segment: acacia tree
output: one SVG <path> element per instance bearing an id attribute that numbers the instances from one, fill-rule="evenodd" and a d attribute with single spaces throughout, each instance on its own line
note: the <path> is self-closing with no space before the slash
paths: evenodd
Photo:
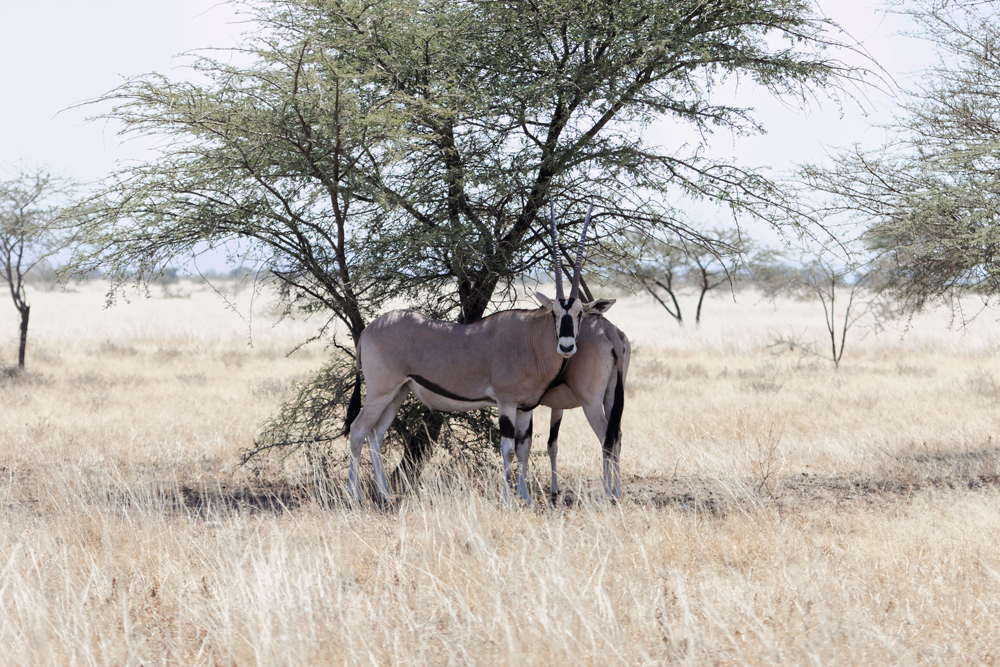
<path id="1" fill-rule="evenodd" d="M 70 183 L 40 168 L 32 169 L 23 168 L 12 178 L 0 181 L 0 277 L 7 285 L 14 305 L 20 316 L 17 369 L 24 370 L 31 308 L 27 298 L 26 279 L 29 273 L 40 264 L 64 248 L 70 238 L 63 219 L 65 198 L 71 191 Z"/>
<path id="2" fill-rule="evenodd" d="M 637 284 L 654 298 L 681 326 L 685 321 L 678 296 L 682 287 L 693 286 L 698 294 L 695 310 L 695 324 L 700 325 L 705 296 L 711 291 L 723 285 L 733 285 L 741 268 L 750 260 L 749 255 L 754 249 L 753 243 L 736 229 L 715 229 L 706 231 L 703 239 L 689 240 L 680 236 L 669 242 L 652 237 L 643 242 L 635 263 L 624 277 Z"/>
<path id="3" fill-rule="evenodd" d="M 910 307 L 918 309 L 933 300 L 950 299 L 972 291 L 988 298 L 1000 294 L 1000 88 L 1000 23 L 995 4 L 962 0 L 922 0 L 908 12 L 917 22 L 923 36 L 935 43 L 941 60 L 920 79 L 925 83 L 908 92 L 900 114 L 889 127 L 895 134 L 893 141 L 872 152 L 856 148 L 842 153 L 831 167 L 808 165 L 802 170 L 806 186 L 831 194 L 829 211 L 852 216 L 868 228 L 867 242 L 884 255 L 889 272 L 886 287 Z"/>
<path id="4" fill-rule="evenodd" d="M 331 314 L 356 341 L 365 323 L 388 299 L 401 297 L 431 315 L 472 323 L 509 296 L 515 280 L 549 258 L 540 230 L 546 198 L 556 199 L 561 232 L 573 234 L 588 200 L 593 200 L 599 236 L 618 235 L 628 228 L 673 230 L 693 236 L 664 203 L 667 193 L 711 198 L 747 214 L 767 217 L 790 206 L 781 189 L 755 170 L 704 158 L 696 145 L 687 152 L 649 145 L 640 128 L 668 116 L 708 134 L 718 127 L 742 134 L 762 131 L 748 109 L 712 102 L 709 92 L 729 76 L 751 80 L 777 95 L 799 98 L 853 74 L 829 56 L 828 24 L 805 0 L 760 0 L 738 3 L 683 1 L 453 0 L 261 0 L 242 4 L 259 30 L 248 35 L 240 65 L 203 56 L 193 66 L 209 83 L 179 82 L 155 74 L 131 80 L 102 99 L 114 105 L 103 117 L 120 122 L 124 132 L 169 138 L 158 159 L 121 172 L 110 180 L 89 229 L 95 242 L 77 259 L 77 267 L 102 266 L 119 285 L 131 276 L 148 277 L 179 256 L 235 241 L 251 248 L 260 264 L 282 280 L 286 307 Z M 323 408 L 302 417 L 313 425 L 330 410 Z"/>
<path id="5" fill-rule="evenodd" d="M 822 306 L 828 345 L 826 353 L 814 351 L 811 346 L 788 337 L 778 337 L 772 346 L 812 354 L 831 360 L 837 370 L 844 355 L 848 333 L 866 316 L 872 317 L 878 327 L 894 312 L 888 300 L 880 294 L 882 290 L 883 270 L 879 262 L 865 253 L 861 247 L 848 248 L 843 243 L 830 239 L 823 242 L 804 238 L 798 245 L 782 253 L 768 253 L 766 261 L 755 265 L 753 271 L 755 279 L 767 297 L 772 298 L 781 295 L 818 300 Z"/>

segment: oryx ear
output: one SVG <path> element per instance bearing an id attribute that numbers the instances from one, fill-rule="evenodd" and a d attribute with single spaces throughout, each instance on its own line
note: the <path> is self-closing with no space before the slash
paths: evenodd
<path id="1" fill-rule="evenodd" d="M 609 310 L 617 301 L 614 299 L 599 299 L 583 306 L 583 315 L 598 315 L 603 314 Z"/>
<path id="2" fill-rule="evenodd" d="M 551 310 L 553 305 L 553 300 L 548 297 L 540 292 L 535 292 L 535 296 L 536 298 L 542 306 Z"/>

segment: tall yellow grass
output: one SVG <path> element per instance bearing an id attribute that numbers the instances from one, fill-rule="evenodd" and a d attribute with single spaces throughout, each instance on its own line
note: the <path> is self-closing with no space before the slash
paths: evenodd
<path id="1" fill-rule="evenodd" d="M 185 284 L 104 311 L 100 284 L 35 295 L 27 375 L 0 380 L 0 665 L 633 664 L 739 665 L 990 664 L 1000 662 L 1000 463 L 996 442 L 1000 385 L 995 315 L 985 313 L 965 331 L 947 329 L 947 312 L 918 317 L 907 332 L 855 333 L 839 372 L 818 357 L 773 354 L 768 345 L 775 334 L 815 340 L 822 334 L 818 303 L 762 303 L 751 293 L 715 298 L 706 308 L 703 330 L 682 330 L 641 296 L 622 299 L 609 315 L 636 343 L 624 421 L 623 502 L 610 506 L 600 495 L 599 445 L 577 410 L 568 414 L 559 458 L 571 504 L 545 506 L 545 428 L 537 424 L 533 460 L 537 507 L 504 506 L 495 476 L 479 479 L 436 459 L 420 488 L 393 513 L 350 508 L 311 490 L 309 472 L 296 460 L 269 460 L 253 471 L 235 465 L 260 423 L 326 356 L 317 345 L 284 356 L 310 332 L 310 322 L 274 322 L 260 298 L 249 345 L 245 324 L 199 284 Z M 0 308 L 0 362 L 14 360 L 14 314 Z M 246 291 L 235 301 L 246 319 L 250 303 Z"/>

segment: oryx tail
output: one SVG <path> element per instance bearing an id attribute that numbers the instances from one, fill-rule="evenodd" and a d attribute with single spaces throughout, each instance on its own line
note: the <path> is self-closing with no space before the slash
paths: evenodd
<path id="1" fill-rule="evenodd" d="M 620 436 L 621 420 L 624 408 L 623 356 L 613 350 L 612 353 L 614 357 L 616 366 L 616 380 L 612 408 L 608 419 L 608 423 L 603 445 L 605 451 L 611 451 L 614 447 Z"/>
<path id="2" fill-rule="evenodd" d="M 362 407 L 361 396 L 362 375 L 360 365 L 360 354 L 358 353 L 356 364 L 356 372 L 355 381 L 351 397 L 348 405 L 344 428 L 343 435 L 347 436 L 350 432 L 350 427 L 360 412 Z"/>

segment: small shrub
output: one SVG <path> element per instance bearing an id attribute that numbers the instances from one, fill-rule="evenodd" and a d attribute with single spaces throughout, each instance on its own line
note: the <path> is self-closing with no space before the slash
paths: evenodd
<path id="1" fill-rule="evenodd" d="M 267 397 L 283 395 L 291 391 L 294 387 L 289 383 L 279 378 L 268 378 L 258 383 L 250 385 L 250 394 L 255 397 Z"/>
<path id="2" fill-rule="evenodd" d="M 980 370 L 969 375 L 966 379 L 965 384 L 967 391 L 987 399 L 993 402 L 1000 402 L 1000 383 L 993 374 L 988 371 Z"/>

